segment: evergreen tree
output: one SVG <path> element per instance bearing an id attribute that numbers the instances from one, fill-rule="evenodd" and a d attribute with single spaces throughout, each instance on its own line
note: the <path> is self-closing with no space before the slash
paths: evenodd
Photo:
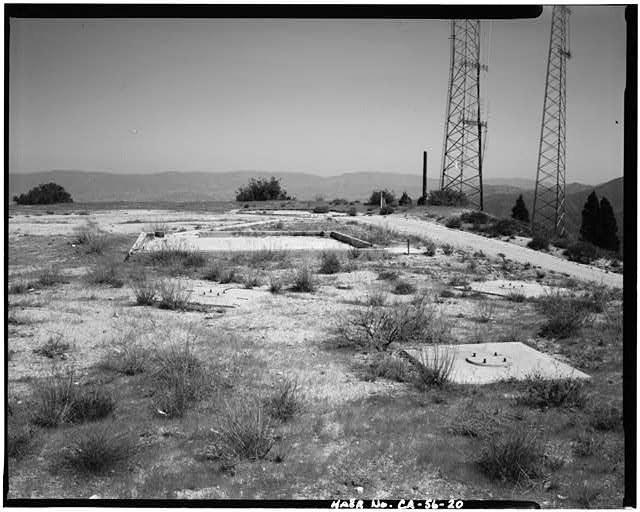
<path id="1" fill-rule="evenodd" d="M 399 201 L 399 204 L 402 205 L 410 205 L 412 204 L 412 200 L 410 196 L 409 197 L 406 191 L 404 191 Z"/>
<path id="2" fill-rule="evenodd" d="M 618 252 L 620 248 L 620 241 L 617 235 L 618 228 L 613 210 L 609 201 L 604 197 L 600 201 L 599 216 L 599 237 L 597 245 L 603 248 L 611 251 Z"/>
<path id="3" fill-rule="evenodd" d="M 515 205 L 512 209 L 512 217 L 513 219 L 528 223 L 529 221 L 529 213 L 524 202 L 522 194 L 520 195 L 516 201 Z"/>
<path id="4" fill-rule="evenodd" d="M 588 197 L 582 211 L 582 223 L 580 231 L 581 240 L 598 245 L 600 226 L 600 207 L 596 193 L 593 191 Z"/>

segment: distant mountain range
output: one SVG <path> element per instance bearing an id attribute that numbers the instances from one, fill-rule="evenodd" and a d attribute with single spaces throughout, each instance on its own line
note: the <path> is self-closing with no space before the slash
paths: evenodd
<path id="1" fill-rule="evenodd" d="M 336 176 L 323 177 L 306 173 L 273 173 L 254 171 L 241 171 L 218 173 L 192 172 L 168 172 L 152 174 L 116 174 L 101 172 L 55 170 L 53 171 L 23 174 L 9 174 L 8 198 L 23 193 L 42 183 L 54 182 L 63 186 L 71 195 L 76 202 L 97 202 L 128 201 L 143 202 L 166 201 L 185 202 L 190 201 L 233 200 L 237 189 L 245 184 L 253 177 L 278 177 L 289 194 L 301 200 L 344 198 L 350 200 L 366 200 L 374 189 L 387 189 L 395 191 L 398 196 L 405 190 L 415 200 L 421 195 L 422 177 L 420 172 L 413 174 L 401 174 L 360 172 L 346 173 Z M 566 185 L 566 198 L 569 229 L 575 233 L 575 226 L 580 226 L 582 208 L 589 193 L 594 189 L 599 197 L 606 196 L 611 203 L 618 223 L 619 236 L 622 240 L 623 222 L 623 197 L 624 183 L 622 177 L 596 186 L 573 183 Z M 532 211 L 535 181 L 521 178 L 492 178 L 484 181 L 484 202 L 486 211 L 497 216 L 509 216 L 518 194 L 522 194 L 528 209 Z M 427 185 L 429 190 L 439 188 L 439 179 L 429 179 Z"/>

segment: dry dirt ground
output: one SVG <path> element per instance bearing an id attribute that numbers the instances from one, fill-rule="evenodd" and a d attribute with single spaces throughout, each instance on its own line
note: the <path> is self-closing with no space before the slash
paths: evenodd
<path id="1" fill-rule="evenodd" d="M 257 220 L 249 211 L 218 213 L 129 209 L 46 213 L 45 208 L 12 211 L 9 221 L 8 393 L 9 407 L 9 498 L 100 498 L 285 499 L 357 497 L 378 498 L 532 499 L 545 507 L 621 506 L 623 493 L 622 370 L 622 299 L 617 280 L 596 274 L 571 267 L 521 261 L 518 254 L 489 240 L 474 248 L 471 238 L 456 238 L 442 229 L 394 216 L 383 219 L 392 228 L 412 231 L 411 254 L 403 254 L 407 236 L 365 225 L 379 222 L 379 217 L 350 217 L 287 213 L 261 215 L 273 230 L 338 229 L 375 243 L 373 250 L 339 252 L 333 268 L 321 268 L 328 257 L 313 251 L 274 251 L 166 254 L 122 260 L 141 230 L 161 227 L 171 232 L 239 226 Z M 396 341 L 380 354 L 369 346 L 350 345 L 340 333 L 361 311 L 394 310 L 421 298 L 429 303 L 429 330 L 451 343 L 520 341 L 586 372 L 593 378 L 577 390 L 565 381 L 546 388 L 540 383 L 503 382 L 484 386 L 419 384 L 407 362 L 393 355 L 404 346 Z M 567 334 L 549 335 L 550 314 L 536 298 L 515 294 L 498 297 L 472 291 L 470 283 L 500 279 L 527 281 L 566 289 L 584 298 L 589 310 Z M 74 419 L 66 408 L 54 424 L 42 425 L 65 402 L 59 391 L 69 377 L 67 394 L 92 390 L 88 408 L 113 400 L 103 417 Z M 182 294 L 185 303 L 160 308 L 158 296 L 149 306 L 136 303 L 143 282 Z M 163 365 L 178 353 L 189 360 L 172 379 L 163 378 Z M 313 291 L 296 291 L 294 285 L 305 265 L 314 284 Z M 496 454 L 509 443 L 524 459 L 510 462 Z M 97 451 L 97 468 L 78 455 Z M 250 445 L 249 455 L 233 444 L 238 436 Z M 535 458 L 531 473 L 516 469 Z M 407 341 L 403 348 L 420 348 L 416 339 Z M 546 296 L 564 306 L 562 296 Z M 136 371 L 123 368 L 133 360 Z"/>

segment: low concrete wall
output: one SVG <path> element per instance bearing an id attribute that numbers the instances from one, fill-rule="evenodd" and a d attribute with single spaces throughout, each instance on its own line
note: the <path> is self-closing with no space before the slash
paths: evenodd
<path id="1" fill-rule="evenodd" d="M 372 246 L 372 244 L 357 238 L 337 232 L 333 231 L 330 233 L 330 237 L 347 244 L 357 248 L 367 248 Z"/>

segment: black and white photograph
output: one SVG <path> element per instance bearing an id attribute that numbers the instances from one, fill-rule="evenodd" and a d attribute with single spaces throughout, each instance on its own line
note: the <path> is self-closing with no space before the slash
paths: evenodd
<path id="1" fill-rule="evenodd" d="M 473 508 L 619 509 L 636 506 L 636 296 L 637 5 L 219 4 L 43 4 L 5 4 L 4 243 L 5 311 L 3 505 L 103 507 L 110 499 L 122 506 L 284 507 L 422 509 Z M 630 213 L 624 218 L 625 189 Z"/>

